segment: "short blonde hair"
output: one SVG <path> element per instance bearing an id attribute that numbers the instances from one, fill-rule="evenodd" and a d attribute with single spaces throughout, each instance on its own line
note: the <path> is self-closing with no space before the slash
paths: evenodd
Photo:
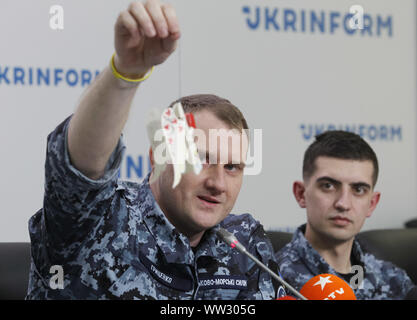
<path id="1" fill-rule="evenodd" d="M 184 112 L 189 113 L 195 113 L 200 111 L 205 110 L 212 112 L 216 117 L 223 121 L 227 124 L 232 128 L 236 128 L 240 131 L 244 129 L 248 135 L 249 128 L 247 122 L 242 113 L 239 109 L 228 100 L 217 96 L 212 94 L 197 94 L 183 97 L 171 103 L 170 107 L 172 107 L 175 103 L 179 102 L 183 105 Z"/>

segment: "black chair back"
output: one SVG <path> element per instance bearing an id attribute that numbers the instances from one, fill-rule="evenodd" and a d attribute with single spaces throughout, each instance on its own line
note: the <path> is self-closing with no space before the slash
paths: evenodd
<path id="1" fill-rule="evenodd" d="M 270 239 L 275 252 L 279 251 L 282 248 L 288 243 L 291 241 L 293 234 L 288 232 L 276 231 L 266 231 L 266 233 L 269 239 Z"/>
<path id="2" fill-rule="evenodd" d="M 25 298 L 27 292 L 30 264 L 30 243 L 7 243 L 0 243 L 0 300 L 21 300 Z"/>
<path id="3" fill-rule="evenodd" d="M 417 219 L 412 219 L 414 220 L 411 220 L 405 223 L 405 227 L 408 228 L 417 228 Z"/>
<path id="4" fill-rule="evenodd" d="M 374 254 L 377 258 L 391 262 L 405 270 L 414 283 L 417 284 L 417 229 L 413 228 L 408 229 L 389 229 L 364 231 L 360 233 L 356 237 L 364 251 Z"/>

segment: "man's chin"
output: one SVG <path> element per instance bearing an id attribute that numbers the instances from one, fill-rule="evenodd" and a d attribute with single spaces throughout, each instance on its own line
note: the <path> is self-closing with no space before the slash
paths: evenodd
<path id="1" fill-rule="evenodd" d="M 210 229 L 217 225 L 217 224 L 221 222 L 221 219 L 220 221 L 216 220 L 217 221 L 199 222 L 197 224 L 197 228 L 203 231 L 209 230 Z"/>
<path id="2" fill-rule="evenodd" d="M 345 230 L 341 229 L 337 230 L 331 230 L 327 232 L 326 233 L 327 238 L 328 238 L 333 241 L 332 242 L 341 244 L 349 241 L 353 239 L 355 235 L 352 231 Z"/>
<path id="3" fill-rule="evenodd" d="M 224 215 L 216 213 L 210 212 L 205 212 L 200 210 L 194 220 L 195 225 L 201 230 L 206 230 L 210 229 L 220 223 L 225 217 Z"/>

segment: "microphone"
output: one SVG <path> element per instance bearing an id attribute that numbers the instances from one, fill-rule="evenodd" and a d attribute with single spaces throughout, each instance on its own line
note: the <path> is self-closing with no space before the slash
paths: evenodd
<path id="1" fill-rule="evenodd" d="M 311 300 L 357 300 L 353 290 L 347 283 L 347 282 L 336 276 L 332 274 L 321 274 L 312 278 L 304 284 L 300 292 L 302 294 Z"/>
<path id="2" fill-rule="evenodd" d="M 407 294 L 405 298 L 405 300 L 417 300 L 417 286 L 414 286 Z"/>
<path id="3" fill-rule="evenodd" d="M 236 249 L 247 256 L 253 261 L 260 267 L 264 270 L 268 272 L 273 278 L 280 282 L 283 286 L 287 288 L 296 296 L 303 300 L 308 300 L 304 296 L 297 291 L 285 281 L 271 270 L 254 256 L 246 250 L 246 249 L 237 239 L 233 234 L 229 232 L 222 228 L 217 231 L 217 236 L 224 242 L 231 247 Z"/>

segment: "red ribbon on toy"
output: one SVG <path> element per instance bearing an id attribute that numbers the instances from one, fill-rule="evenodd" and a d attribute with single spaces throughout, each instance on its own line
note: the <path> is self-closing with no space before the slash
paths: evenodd
<path id="1" fill-rule="evenodd" d="M 192 113 L 185 113 L 186 118 L 187 122 L 190 127 L 196 128 L 195 121 L 194 117 Z"/>

